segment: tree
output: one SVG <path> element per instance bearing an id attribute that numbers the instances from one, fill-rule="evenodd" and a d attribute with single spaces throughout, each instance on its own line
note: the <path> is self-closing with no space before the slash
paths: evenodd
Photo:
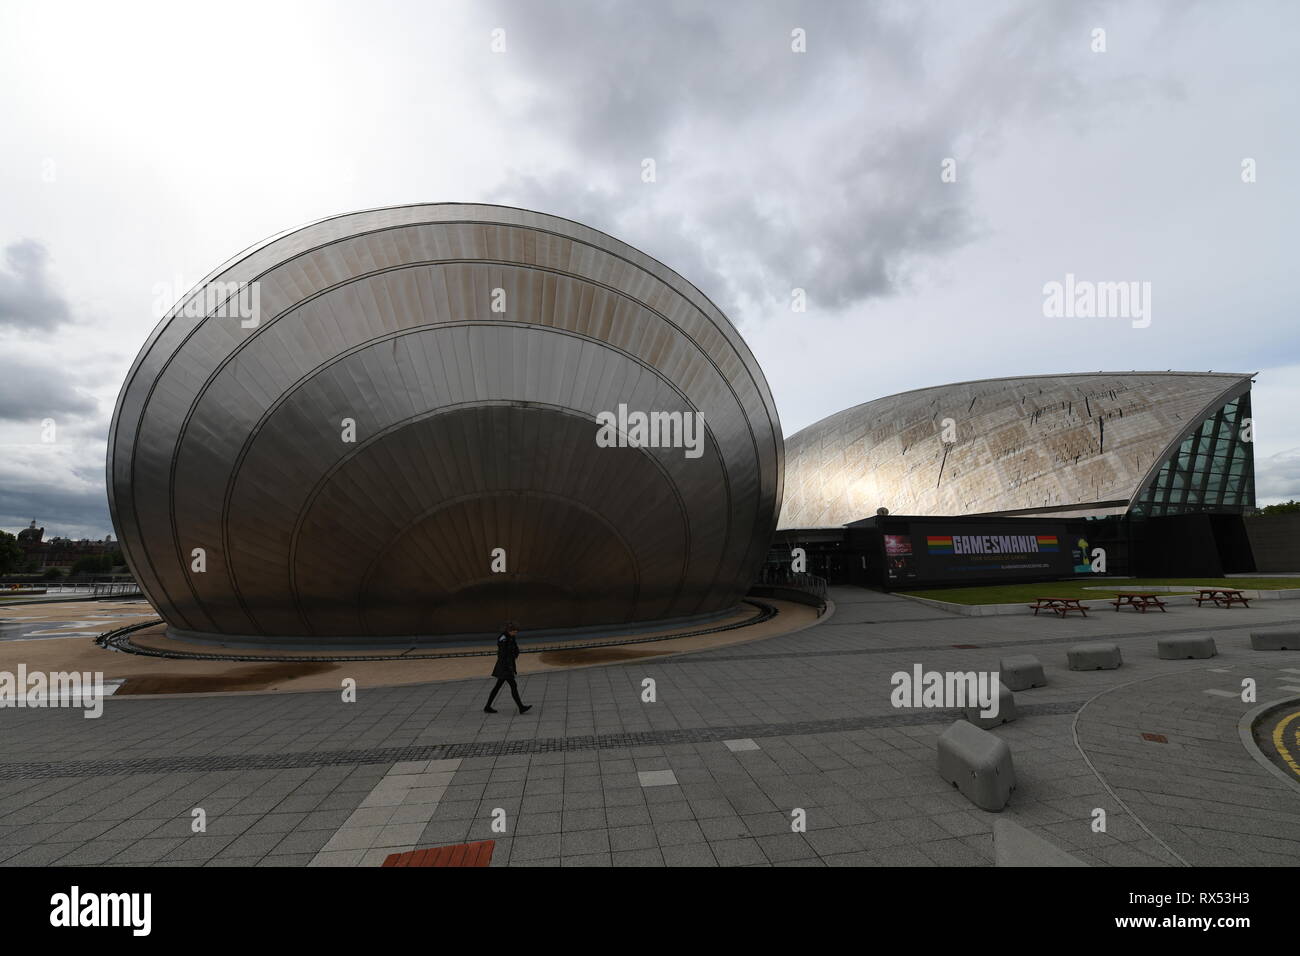
<path id="1" fill-rule="evenodd" d="M 112 567 L 110 558 L 106 555 L 93 555 L 79 558 L 72 566 L 69 572 L 70 576 L 82 574 L 88 574 L 92 575 L 111 571 Z"/>
<path id="2" fill-rule="evenodd" d="M 1300 502 L 1293 499 L 1284 503 L 1269 505 L 1259 509 L 1259 514 L 1264 515 L 1271 515 L 1300 513 Z"/>
<path id="3" fill-rule="evenodd" d="M 18 545 L 16 536 L 8 532 L 0 531 L 0 574 L 8 574 L 22 566 L 26 559 L 24 553 Z"/>

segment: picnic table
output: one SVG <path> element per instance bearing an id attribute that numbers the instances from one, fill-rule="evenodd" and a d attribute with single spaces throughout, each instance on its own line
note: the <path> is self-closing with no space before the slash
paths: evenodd
<path id="1" fill-rule="evenodd" d="M 1230 608 L 1235 602 L 1249 608 L 1248 599 L 1244 598 L 1242 591 L 1238 589 L 1222 588 L 1199 588 L 1196 600 L 1198 608 L 1206 601 L 1213 601 L 1217 606 Z"/>
<path id="2" fill-rule="evenodd" d="M 1081 598 L 1053 597 L 1037 597 L 1036 603 L 1028 606 L 1033 609 L 1036 617 L 1039 610 L 1046 609 L 1056 612 L 1059 616 L 1064 617 L 1071 611 L 1078 611 L 1086 617 L 1088 611 L 1081 603 Z"/>
<path id="3" fill-rule="evenodd" d="M 1157 607 L 1164 613 L 1166 602 L 1161 601 L 1156 593 L 1144 592 L 1117 592 L 1113 603 L 1117 612 L 1121 606 L 1131 606 L 1144 613 L 1148 608 Z"/>

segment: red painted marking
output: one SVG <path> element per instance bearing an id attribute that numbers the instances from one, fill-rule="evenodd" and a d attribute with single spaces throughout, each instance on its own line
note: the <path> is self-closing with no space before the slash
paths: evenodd
<path id="1" fill-rule="evenodd" d="M 1142 739 L 1152 742 L 1163 743 L 1167 743 L 1168 741 L 1166 736 L 1161 734 L 1147 733 L 1142 733 Z"/>
<path id="2" fill-rule="evenodd" d="M 489 865 L 492 857 L 495 841 L 490 840 L 464 844 L 428 848 L 389 855 L 381 866 L 406 867 L 483 867 Z"/>

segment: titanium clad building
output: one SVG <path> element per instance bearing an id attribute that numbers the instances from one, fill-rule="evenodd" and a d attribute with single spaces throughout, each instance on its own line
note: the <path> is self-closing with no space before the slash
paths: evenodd
<path id="1" fill-rule="evenodd" d="M 843 410 L 802 430 L 787 440 L 786 496 L 780 523 L 782 528 L 835 528 L 875 514 L 881 507 L 894 514 L 921 516 L 969 516 L 973 515 L 1083 517 L 1128 514 L 1155 517 L 1193 512 L 1240 513 L 1254 504 L 1253 459 L 1248 431 L 1250 374 L 1129 372 L 1059 375 L 974 381 L 901 393 Z"/>
<path id="2" fill-rule="evenodd" d="M 715 615 L 734 607 L 756 577 L 774 529 L 782 494 L 783 448 L 777 412 L 761 370 L 735 328 L 703 294 L 668 267 L 603 233 L 567 220 L 506 206 L 435 204 L 378 209 L 330 218 L 272 238 L 223 265 L 180 302 L 153 331 L 127 377 L 114 412 L 108 451 L 109 504 L 128 564 L 174 634 L 252 640 L 359 641 L 485 633 L 511 617 L 527 630 L 631 625 Z M 597 418 L 630 410 L 700 424 L 699 448 L 668 447 L 625 432 L 611 448 L 597 442 Z"/>

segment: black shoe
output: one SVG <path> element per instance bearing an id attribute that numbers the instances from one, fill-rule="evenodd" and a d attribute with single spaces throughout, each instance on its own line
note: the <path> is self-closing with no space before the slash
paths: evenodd
<path id="1" fill-rule="evenodd" d="M 520 705 L 519 712 L 521 715 L 526 713 L 532 709 L 532 705 Z"/>
<path id="2" fill-rule="evenodd" d="M 493 714 L 498 712 L 490 706 L 485 706 L 483 710 L 487 713 Z"/>

